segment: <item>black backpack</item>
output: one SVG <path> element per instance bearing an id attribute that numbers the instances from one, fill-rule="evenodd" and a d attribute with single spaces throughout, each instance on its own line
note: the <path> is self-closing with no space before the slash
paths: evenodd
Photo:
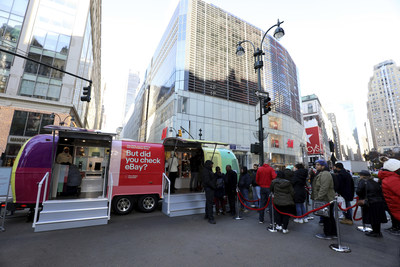
<path id="1" fill-rule="evenodd" d="M 219 189 L 223 189 L 224 187 L 224 180 L 223 176 L 219 176 L 216 180 L 216 188 Z"/>

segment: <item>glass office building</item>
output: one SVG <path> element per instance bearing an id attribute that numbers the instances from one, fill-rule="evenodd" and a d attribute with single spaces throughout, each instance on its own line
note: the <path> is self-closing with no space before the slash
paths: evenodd
<path id="1" fill-rule="evenodd" d="M 172 127 L 176 130 L 181 128 L 185 130 L 184 137 L 198 139 L 201 128 L 202 139 L 227 142 L 239 157 L 241 164 L 246 165 L 257 161 L 258 157 L 250 153 L 250 144 L 258 141 L 258 125 L 256 119 L 258 99 L 255 94 L 257 87 L 257 76 L 253 68 L 254 62 L 252 47 L 247 45 L 245 56 L 241 57 L 236 56 L 236 44 L 242 40 L 251 40 L 257 47 L 264 33 L 264 31 L 217 7 L 199 0 L 181 0 L 173 15 L 148 67 L 141 93 L 137 95 L 136 103 L 138 107 L 134 116 L 141 118 L 140 126 L 133 131 L 125 132 L 124 137 L 130 138 L 135 137 L 142 141 L 161 142 L 161 133 L 163 128 Z M 264 144 L 266 156 L 278 165 L 302 161 L 303 157 L 300 144 L 304 144 L 304 131 L 300 109 L 300 101 L 296 66 L 285 48 L 272 38 L 268 36 L 262 46 L 266 54 L 262 71 L 262 89 L 270 94 L 273 104 L 273 111 L 263 117 L 266 140 Z M 169 135 L 175 135 L 174 131 Z M 276 22 L 274 17 L 271 21 Z M 135 119 L 131 118 L 132 124 Z"/>
<path id="2" fill-rule="evenodd" d="M 101 5 L 100 0 L 67 0 L 63 1 L 49 0 L 1 0 L 0 5 L 0 48 L 18 54 L 93 81 L 92 90 L 92 99 L 90 103 L 80 101 L 82 90 L 88 83 L 62 72 L 10 54 L 6 51 L 0 52 L 0 114 L 1 118 L 0 149 L 3 165 L 10 165 L 23 142 L 33 135 L 46 132 L 43 127 L 49 124 L 65 122 L 68 126 L 73 115 L 76 126 L 91 128 L 99 128 L 101 122 L 100 59 L 100 33 Z M 50 115 L 55 112 L 55 116 Z"/>

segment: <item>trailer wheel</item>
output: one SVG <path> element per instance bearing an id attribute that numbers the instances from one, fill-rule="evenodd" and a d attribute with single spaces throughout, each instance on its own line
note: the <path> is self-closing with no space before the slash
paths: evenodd
<path id="1" fill-rule="evenodd" d="M 114 212 L 119 215 L 125 215 L 131 212 L 133 208 L 133 201 L 131 197 L 127 196 L 118 196 L 114 198 L 112 203 Z"/>
<path id="2" fill-rule="evenodd" d="M 158 202 L 158 197 L 154 195 L 144 195 L 139 198 L 138 205 L 139 210 L 143 212 L 148 213 L 153 211 L 157 208 Z"/>

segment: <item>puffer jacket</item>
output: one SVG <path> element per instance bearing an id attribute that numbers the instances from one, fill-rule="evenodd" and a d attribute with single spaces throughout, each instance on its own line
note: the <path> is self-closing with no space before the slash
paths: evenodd
<path id="1" fill-rule="evenodd" d="M 292 183 L 295 194 L 294 199 L 295 203 L 301 203 L 305 202 L 307 192 L 305 188 L 308 175 L 308 171 L 307 170 L 303 168 L 304 169 L 299 169 L 294 172 L 294 177 L 293 175 Z"/>
<path id="2" fill-rule="evenodd" d="M 324 171 L 319 172 L 317 176 L 314 178 L 312 188 L 312 193 L 311 198 L 314 200 L 324 201 L 328 202 L 334 200 L 335 197 L 334 184 L 332 176 L 329 171 L 324 170 Z"/>
<path id="3" fill-rule="evenodd" d="M 294 198 L 294 190 L 289 180 L 284 179 L 280 178 L 275 178 L 277 179 L 272 180 L 270 188 L 274 195 L 273 203 L 276 205 L 281 206 L 288 206 L 295 205 Z"/>
<path id="4" fill-rule="evenodd" d="M 388 206 L 390 211 L 395 218 L 400 221 L 400 175 L 396 174 L 395 172 L 385 171 L 380 171 L 378 174 L 378 178 L 382 180 L 382 189 L 384 196 L 386 202 Z"/>

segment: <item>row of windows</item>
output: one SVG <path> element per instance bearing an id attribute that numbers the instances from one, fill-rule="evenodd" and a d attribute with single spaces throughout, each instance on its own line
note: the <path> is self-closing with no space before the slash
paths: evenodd
<path id="1" fill-rule="evenodd" d="M 14 111 L 14 114 L 10 130 L 10 135 L 23 136 L 32 136 L 45 133 L 50 133 L 51 131 L 43 129 L 44 126 L 54 124 L 54 118 L 51 118 L 51 114 L 44 114 L 32 112 L 22 111 Z"/>

